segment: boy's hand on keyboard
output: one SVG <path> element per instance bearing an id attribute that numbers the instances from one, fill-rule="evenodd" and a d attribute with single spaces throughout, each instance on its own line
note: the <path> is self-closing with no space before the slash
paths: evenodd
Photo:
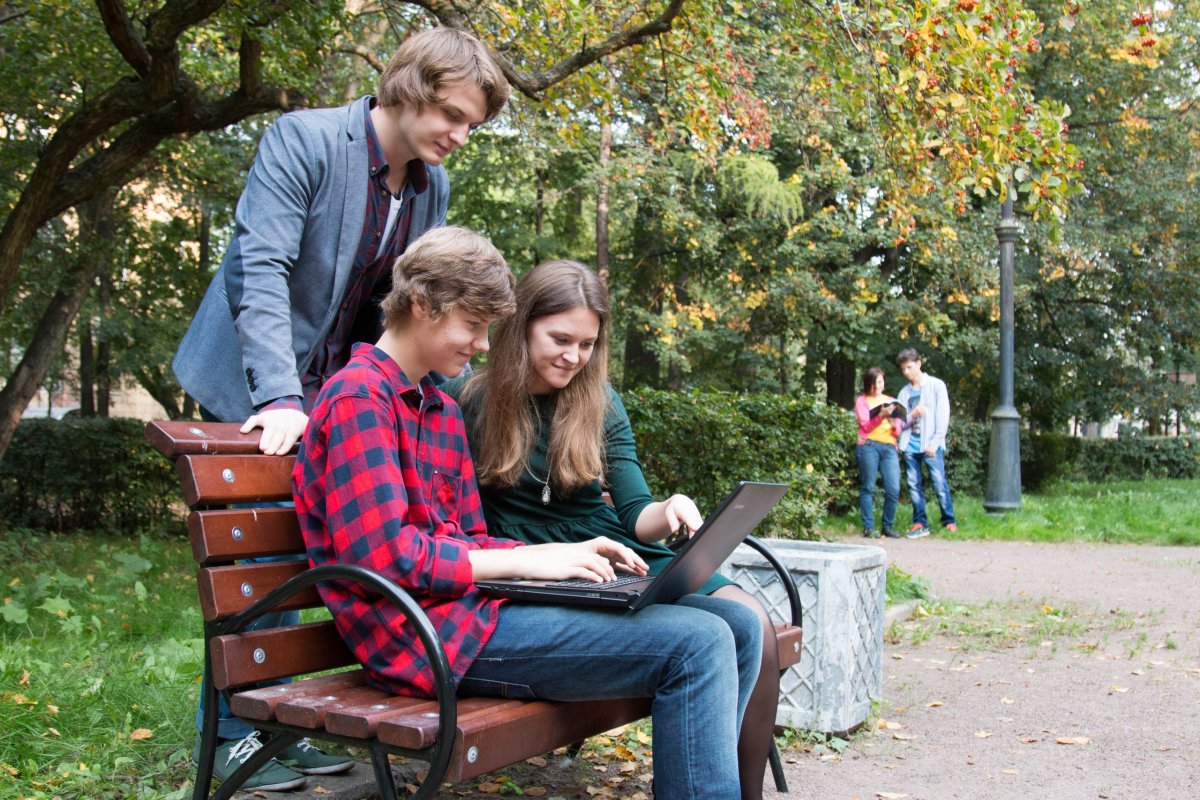
<path id="1" fill-rule="evenodd" d="M 648 573 L 648 565 L 631 549 L 605 537 L 599 537 L 585 542 L 544 544 L 518 548 L 510 552 L 523 555 L 523 569 L 519 577 L 550 580 L 577 579 L 601 582 L 615 580 L 618 571 L 642 576 Z"/>

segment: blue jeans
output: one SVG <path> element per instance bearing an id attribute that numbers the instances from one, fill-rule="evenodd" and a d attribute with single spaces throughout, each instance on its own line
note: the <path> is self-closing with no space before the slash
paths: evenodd
<path id="1" fill-rule="evenodd" d="M 884 500 L 882 526 L 885 531 L 893 528 L 899 499 L 900 485 L 899 456 L 895 446 L 867 439 L 866 444 L 861 444 L 856 447 L 856 456 L 860 472 L 860 487 L 859 500 L 860 514 L 864 530 L 869 531 L 875 530 L 873 510 L 873 498 L 875 491 L 877 473 L 881 473 L 883 478 Z"/>
<path id="2" fill-rule="evenodd" d="M 652 697 L 654 775 L 655 795 L 672 800 L 738 798 L 740 793 L 736 751 L 741 719 L 759 672 L 763 630 L 754 612 L 735 602 L 709 596 L 689 595 L 673 604 L 654 605 L 633 614 L 602 610 L 510 602 L 502 605 L 496 630 L 460 683 L 460 694 L 567 700 Z"/>
<path id="3" fill-rule="evenodd" d="M 913 524 L 928 525 L 921 467 L 923 463 L 928 470 L 933 489 L 939 505 L 942 527 L 955 523 L 955 518 L 952 499 L 944 462 L 944 450 L 939 448 L 934 456 L 927 456 L 923 451 L 915 453 L 905 453 L 907 480 L 913 511 Z"/>

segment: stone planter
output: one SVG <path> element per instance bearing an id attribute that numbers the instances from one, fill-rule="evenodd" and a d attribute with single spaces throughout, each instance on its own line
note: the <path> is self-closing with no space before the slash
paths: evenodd
<path id="1" fill-rule="evenodd" d="M 869 716 L 872 702 L 880 697 L 882 688 L 882 649 L 885 611 L 886 553 L 882 548 L 864 545 L 782 540 L 766 540 L 794 577 L 803 608 L 804 644 L 800 662 L 783 673 L 776 724 L 827 733 L 841 733 L 854 729 Z M 719 570 L 759 598 L 775 619 L 789 619 L 787 596 L 773 570 L 758 553 L 742 545 Z"/>

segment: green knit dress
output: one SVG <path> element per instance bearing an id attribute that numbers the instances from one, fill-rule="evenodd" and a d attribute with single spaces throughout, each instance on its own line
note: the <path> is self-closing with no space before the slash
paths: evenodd
<path id="1" fill-rule="evenodd" d="M 637 539 L 634 530 L 639 513 L 653 501 L 638 458 L 629 419 L 618 394 L 609 386 L 610 403 L 604 422 L 605 471 L 604 483 L 612 500 L 611 506 L 604 498 L 601 482 L 596 481 L 569 496 L 563 496 L 547 478 L 547 452 L 550 426 L 557 394 L 535 397 L 540 417 L 538 433 L 528 468 L 513 488 L 479 485 L 489 535 L 516 539 L 531 544 L 580 542 L 602 535 L 632 548 L 649 565 L 651 574 L 658 574 L 674 556 L 673 552 L 659 542 L 647 544 Z M 480 440 L 476 430 L 474 410 L 463 407 L 472 453 L 479 453 Z M 698 592 L 708 594 L 733 582 L 718 574 L 709 579 Z M 458 379 L 440 387 L 457 400 L 466 380 Z"/>

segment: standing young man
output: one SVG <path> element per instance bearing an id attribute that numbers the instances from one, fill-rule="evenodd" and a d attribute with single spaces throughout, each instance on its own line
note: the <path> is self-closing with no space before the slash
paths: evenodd
<path id="1" fill-rule="evenodd" d="M 357 345 L 349 362 L 320 392 L 292 474 L 296 509 L 311 565 L 342 563 L 369 566 L 414 595 L 439 633 L 459 693 L 564 700 L 652 697 L 656 796 L 734 800 L 740 796 L 736 750 L 737 735 L 761 659 L 762 630 L 755 612 L 729 600 L 723 617 L 682 603 L 655 605 L 635 613 L 503 601 L 481 594 L 474 582 L 495 577 L 612 580 L 617 569 L 645 575 L 648 565 L 630 548 L 602 536 L 584 542 L 531 545 L 488 537 L 460 408 L 428 378 L 432 371 L 455 377 L 474 354 L 488 350 L 488 324 L 515 309 L 512 277 L 499 253 L 483 238 L 459 227 L 429 231 L 396 261 L 392 290 L 383 304 L 385 331 L 376 346 Z M 426 697 L 433 693 L 433 672 L 411 622 L 387 601 L 338 581 L 317 585 L 345 642 L 363 665 L 370 683 L 389 692 Z"/>
<path id="2" fill-rule="evenodd" d="M 261 426 L 260 450 L 267 454 L 286 454 L 304 432 L 316 395 L 329 377 L 346 364 L 355 342 L 374 342 L 380 335 L 379 300 L 390 288 L 392 263 L 421 233 L 444 224 L 450 191 L 442 161 L 462 145 L 473 128 L 496 117 L 510 94 L 509 85 L 486 47 L 472 36 L 447 27 L 415 33 L 402 44 L 381 76 L 378 93 L 343 107 L 284 114 L 264 135 L 237 207 L 233 239 L 172 364 L 182 387 L 199 403 L 204 419 L 243 423 L 243 433 Z M 271 762 L 243 788 L 273 790 L 296 789 L 307 775 L 348 769 L 351 761 L 330 758 L 303 742 L 282 753 L 280 760 Z M 260 746 L 256 731 L 221 707 L 216 777 L 224 778 Z M 290 623 L 286 615 L 266 615 L 255 624 L 261 628 Z"/>
<path id="3" fill-rule="evenodd" d="M 915 349 L 907 348 L 898 353 L 897 364 L 909 384 L 900 390 L 897 400 L 908 412 L 908 421 L 900 436 L 898 446 L 904 460 L 913 513 L 912 524 L 906 538 L 915 539 L 928 536 L 930 531 L 922 478 L 922 464 L 927 468 L 939 506 L 942 526 L 952 532 L 957 532 L 951 492 L 946 472 L 944 455 L 946 438 L 950 419 L 950 406 L 945 383 L 936 377 L 923 373 L 921 357 Z"/>

